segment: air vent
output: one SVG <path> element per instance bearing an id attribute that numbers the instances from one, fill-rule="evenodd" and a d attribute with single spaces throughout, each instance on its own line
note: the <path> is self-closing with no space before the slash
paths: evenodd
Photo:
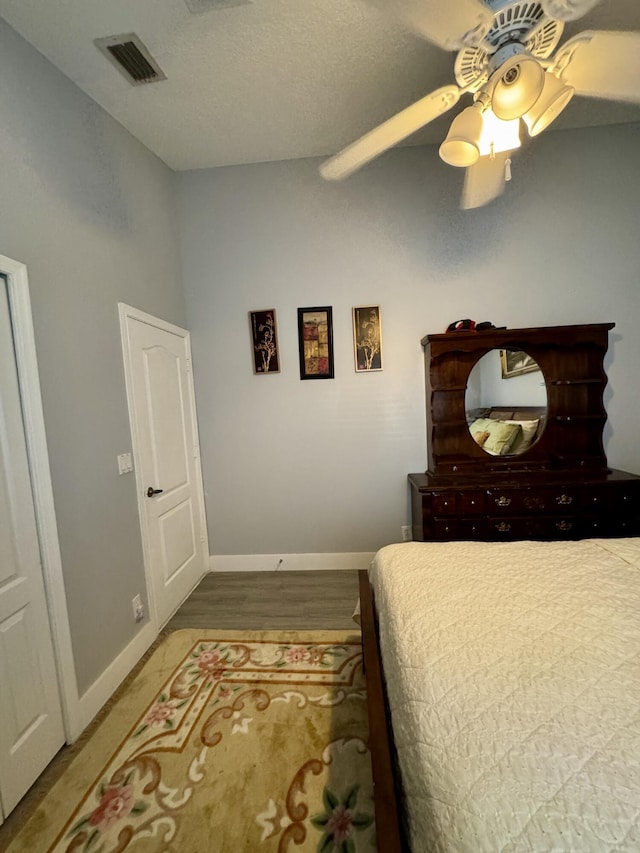
<path id="1" fill-rule="evenodd" d="M 131 33 L 126 35 L 112 36 L 98 39 L 94 42 L 101 51 L 121 72 L 132 85 L 142 85 L 165 80 L 166 76 L 141 40 L 137 35 Z"/>

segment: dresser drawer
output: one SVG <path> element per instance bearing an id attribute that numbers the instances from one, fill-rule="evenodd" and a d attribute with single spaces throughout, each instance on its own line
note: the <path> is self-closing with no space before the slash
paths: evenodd
<path id="1" fill-rule="evenodd" d="M 486 519 L 479 516 L 471 516 L 469 517 L 461 518 L 459 524 L 459 538 L 465 540 L 476 540 L 481 541 L 487 538 L 486 533 Z"/>
<path id="2" fill-rule="evenodd" d="M 436 492 L 430 494 L 428 497 L 430 505 L 430 512 L 432 516 L 446 516 L 450 515 L 454 516 L 458 512 L 457 507 L 457 494 L 454 492 Z"/>
<path id="3" fill-rule="evenodd" d="M 585 488 L 580 497 L 580 504 L 582 509 L 587 512 L 593 512 L 604 511 L 608 506 L 613 497 L 609 490 L 603 487 L 593 487 L 589 488 Z"/>
<path id="4" fill-rule="evenodd" d="M 490 517 L 487 524 L 488 538 L 496 540 L 531 539 L 551 540 L 580 538 L 581 534 L 580 518 L 573 516 L 541 516 L 534 516 Z"/>
<path id="5" fill-rule="evenodd" d="M 441 541 L 456 540 L 460 538 L 460 523 L 457 518 L 443 517 L 431 518 L 429 524 L 431 539 Z"/>
<path id="6" fill-rule="evenodd" d="M 609 510 L 619 512 L 628 515 L 640 516 L 640 481 L 623 484 L 612 484 L 607 491 L 607 498 Z"/>
<path id="7" fill-rule="evenodd" d="M 463 491 L 458 494 L 457 499 L 457 510 L 459 515 L 466 516 L 480 515 L 484 512 L 485 502 L 485 495 L 483 491 L 479 490 L 475 491 Z"/>
<path id="8" fill-rule="evenodd" d="M 607 522 L 607 527 L 608 535 L 617 536 L 640 536 L 640 514 L 614 514 L 609 515 Z"/>
<path id="9" fill-rule="evenodd" d="M 487 491 L 487 511 L 493 515 L 497 513 L 501 515 L 539 513 L 563 515 L 577 513 L 579 502 L 579 492 L 576 488 L 554 487 L 543 487 L 528 489 L 492 489 Z"/>
<path id="10" fill-rule="evenodd" d="M 523 499 L 525 494 L 522 490 L 510 489 L 488 489 L 486 495 L 486 502 L 487 512 L 491 515 L 496 513 L 507 514 L 518 514 L 524 511 Z"/>
<path id="11" fill-rule="evenodd" d="M 458 518 L 445 516 L 437 517 L 426 520 L 424 529 L 428 539 L 436 541 L 467 540 L 481 540 L 486 539 L 486 520 L 480 516 Z"/>
<path id="12" fill-rule="evenodd" d="M 586 538 L 596 538 L 615 535 L 615 526 L 610 523 L 610 519 L 605 515 L 596 515 L 588 514 L 581 517 L 581 523 L 582 535 Z"/>

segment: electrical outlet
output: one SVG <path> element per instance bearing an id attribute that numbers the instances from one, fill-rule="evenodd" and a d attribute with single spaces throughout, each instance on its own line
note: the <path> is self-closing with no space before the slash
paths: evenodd
<path id="1" fill-rule="evenodd" d="M 407 542 L 412 540 L 412 529 L 410 525 L 405 525 L 401 527 L 402 541 Z"/>
<path id="2" fill-rule="evenodd" d="M 132 605 L 134 616 L 135 622 L 137 623 L 141 622 L 144 618 L 144 606 L 141 599 L 141 597 L 138 593 L 132 600 Z"/>

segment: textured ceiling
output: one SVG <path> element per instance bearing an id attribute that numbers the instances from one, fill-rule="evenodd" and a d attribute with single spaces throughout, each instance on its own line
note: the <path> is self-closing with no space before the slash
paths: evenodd
<path id="1" fill-rule="evenodd" d="M 244 163 L 330 155 L 404 107 L 445 83 L 452 82 L 454 56 L 418 38 L 363 0 L 262 0 L 224 7 L 193 15 L 184 0 L 0 0 L 0 15 L 27 40 L 169 166 L 178 170 Z M 93 45 L 95 38 L 132 32 L 142 39 L 167 76 L 167 81 L 133 88 Z M 575 98 L 557 122 L 559 128 L 640 120 L 640 107 Z M 566 28 L 564 37 L 585 29 L 640 29 L 640 2 L 636 0 L 604 0 L 586 17 Z M 441 142 L 452 118 L 449 114 L 410 139 L 410 143 Z M 192 0 L 199 7 L 204 0 Z"/>

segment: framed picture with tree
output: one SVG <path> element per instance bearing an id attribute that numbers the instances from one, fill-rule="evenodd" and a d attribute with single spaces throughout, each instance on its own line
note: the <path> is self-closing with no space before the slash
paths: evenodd
<path id="1" fill-rule="evenodd" d="M 269 309 L 258 311 L 249 311 L 252 346 L 252 353 L 254 374 L 265 374 L 278 373 L 280 370 L 275 309 Z"/>
<path id="2" fill-rule="evenodd" d="M 382 338 L 380 306 L 355 306 L 353 310 L 353 325 L 355 368 L 356 372 L 382 371 Z"/>

